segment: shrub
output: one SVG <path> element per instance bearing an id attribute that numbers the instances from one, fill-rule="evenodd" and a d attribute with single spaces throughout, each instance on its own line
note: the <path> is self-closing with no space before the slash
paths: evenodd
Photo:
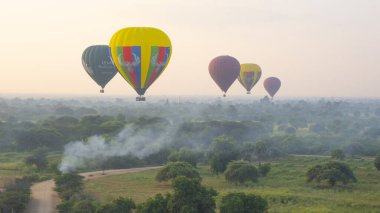
<path id="1" fill-rule="evenodd" d="M 171 162 L 173 163 L 169 163 L 158 172 L 156 176 L 156 180 L 160 182 L 167 181 L 175 178 L 179 176 L 184 176 L 190 178 L 198 179 L 200 180 L 201 178 L 199 172 L 192 166 L 188 163 L 184 162 Z"/>
<path id="2" fill-rule="evenodd" d="M 263 177 L 267 176 L 268 172 L 269 173 L 271 169 L 271 165 L 268 163 L 264 163 L 266 164 L 262 164 L 258 167 L 260 175 L 261 176 Z"/>
<path id="3" fill-rule="evenodd" d="M 345 186 L 348 182 L 352 181 L 353 182 L 357 182 L 357 180 L 352 171 L 346 164 L 338 162 L 333 161 L 322 165 L 317 165 L 308 170 L 307 175 L 307 182 L 310 182 L 315 181 L 319 184 L 322 183 L 326 183 L 331 186 L 337 185 L 335 184 L 339 182 L 340 182 L 344 184 Z"/>
<path id="4" fill-rule="evenodd" d="M 266 200 L 260 196 L 254 195 L 255 194 L 235 193 L 230 193 L 222 197 L 220 209 L 220 213 L 262 213 L 267 212 L 268 206 L 268 204 Z"/>
<path id="5" fill-rule="evenodd" d="M 228 182 L 235 183 L 243 183 L 247 181 L 251 181 L 256 182 L 259 176 L 259 172 L 253 164 L 246 161 L 233 161 L 229 163 L 225 172 L 225 177 Z"/>

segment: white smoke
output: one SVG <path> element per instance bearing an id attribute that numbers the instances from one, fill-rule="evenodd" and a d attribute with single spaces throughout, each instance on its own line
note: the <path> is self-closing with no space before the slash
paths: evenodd
<path id="1" fill-rule="evenodd" d="M 159 151 L 164 146 L 169 144 L 171 136 L 174 132 L 170 126 L 160 130 L 149 128 L 145 128 L 138 131 L 131 125 L 129 125 L 117 135 L 114 139 L 109 142 L 100 136 L 92 136 L 86 142 L 80 141 L 71 142 L 64 147 L 64 156 L 60 165 L 59 166 L 59 170 L 64 173 L 75 171 L 80 168 L 85 168 L 88 163 L 92 162 L 95 164 L 116 156 L 122 156 L 131 155 L 140 158 L 142 158 Z"/>

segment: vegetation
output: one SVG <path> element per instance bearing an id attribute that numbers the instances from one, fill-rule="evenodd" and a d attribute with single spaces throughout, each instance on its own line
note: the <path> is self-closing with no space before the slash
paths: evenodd
<path id="1" fill-rule="evenodd" d="M 199 179 L 193 179 L 180 176 L 173 180 L 173 186 L 174 192 L 172 196 L 170 196 L 170 200 L 168 202 L 168 208 L 169 212 L 174 213 L 196 213 L 200 212 L 205 213 L 214 213 L 216 205 L 214 197 L 217 195 L 217 192 L 211 188 L 209 189 L 202 186 Z"/>
<path id="2" fill-rule="evenodd" d="M 48 153 L 46 148 L 38 148 L 34 150 L 31 155 L 26 158 L 25 159 L 25 164 L 29 166 L 36 166 L 37 169 L 41 171 L 41 170 L 45 169 L 48 165 L 47 155 Z"/>
<path id="3" fill-rule="evenodd" d="M 136 206 L 135 202 L 131 199 L 129 198 L 119 197 L 111 202 L 104 205 L 100 207 L 95 211 L 98 213 L 121 213 L 119 212 L 128 213 L 132 213 L 132 210 L 136 208 Z"/>
<path id="4" fill-rule="evenodd" d="M 237 192 L 251 193 L 262 197 L 268 201 L 269 212 L 370 212 L 375 212 L 379 210 L 380 185 L 373 183 L 378 183 L 379 174 L 374 167 L 372 158 L 346 158 L 344 162 L 350 165 L 358 181 L 354 186 L 326 188 L 322 190 L 309 184 L 305 184 L 305 175 L 310 167 L 330 162 L 330 158 L 321 156 L 291 156 L 268 161 L 271 165 L 271 170 L 268 176 L 253 184 L 237 185 L 229 184 L 223 176 L 213 174 L 208 167 L 200 166 L 198 169 L 202 177 L 202 185 L 213 188 L 219 193 L 216 198 L 217 208 L 221 207 L 221 198 L 230 192 L 234 193 Z M 121 196 L 126 197 L 130 197 L 138 204 L 144 203 L 149 197 L 153 197 L 159 193 L 164 194 L 174 192 L 170 184 L 157 183 L 154 178 L 158 170 L 151 170 L 138 173 L 110 176 L 92 180 L 86 183 L 86 191 L 93 195 L 98 200 L 102 202 L 108 202 Z"/>
<path id="5" fill-rule="evenodd" d="M 259 165 L 258 169 L 259 171 L 260 176 L 265 177 L 267 176 L 271 169 L 271 167 L 270 163 L 267 163 Z"/>
<path id="6" fill-rule="evenodd" d="M 377 170 L 380 171 L 380 154 L 378 154 L 378 155 L 375 159 L 374 164 Z"/>
<path id="7" fill-rule="evenodd" d="M 333 186 L 334 186 L 339 182 L 343 183 L 345 185 L 352 181 L 353 182 L 357 182 L 357 180 L 353 172 L 346 164 L 338 162 L 330 162 L 321 165 L 317 165 L 309 169 L 307 173 L 307 182 L 310 182 L 315 181 L 319 184 L 327 183 L 328 185 Z"/>
<path id="8" fill-rule="evenodd" d="M 210 166 L 213 172 L 217 174 L 222 173 L 226 170 L 227 166 L 228 163 L 233 160 L 237 160 L 239 157 L 239 152 L 238 148 L 236 144 L 233 140 L 228 138 L 225 136 L 220 136 L 214 140 L 211 146 L 211 150 L 209 154 L 210 162 Z"/>
<path id="9" fill-rule="evenodd" d="M 182 176 L 195 179 L 201 179 L 200 175 L 196 169 L 191 165 L 189 163 L 183 162 L 172 162 L 170 163 L 169 163 L 160 170 L 157 174 L 155 179 L 160 182 L 167 181 L 174 179 L 179 176 Z"/>
<path id="10" fill-rule="evenodd" d="M 253 194 L 237 193 L 228 193 L 228 194 L 222 197 L 220 209 L 220 213 L 263 213 L 267 212 L 268 206 L 268 204 L 266 200 L 260 196 L 257 196 Z"/>
<path id="11" fill-rule="evenodd" d="M 339 149 L 335 149 L 337 150 L 333 150 L 331 153 L 331 158 L 338 160 L 343 160 L 345 157 L 345 155 L 343 151 Z"/>
<path id="12" fill-rule="evenodd" d="M 233 161 L 228 164 L 228 165 L 226 170 L 224 174 L 227 181 L 231 183 L 240 184 L 244 183 L 248 181 L 256 182 L 257 181 L 259 176 L 259 172 L 255 166 L 251 163 L 246 161 Z"/>
<path id="13" fill-rule="evenodd" d="M 148 198 L 148 200 L 143 203 L 139 204 L 137 208 L 137 213 L 170 213 L 169 209 L 168 208 L 168 204 L 170 197 L 169 195 L 164 196 L 161 194 L 157 194 L 153 197 L 155 198 Z"/>
<path id="14" fill-rule="evenodd" d="M 187 148 L 182 148 L 178 151 L 174 151 L 168 156 L 168 160 L 171 162 L 175 162 L 179 161 L 186 162 L 190 164 L 195 167 L 196 167 L 198 162 L 200 159 L 201 155 L 200 153 L 193 150 L 191 150 Z"/>
<path id="15" fill-rule="evenodd" d="M 14 182 L 10 183 L 9 184 L 5 186 L 5 191 L 1 192 L 0 193 L 0 212 L 23 212 L 30 198 L 30 189 L 31 183 L 32 183 L 30 179 L 26 177 L 24 177 L 20 179 L 19 178 L 14 180 Z"/>

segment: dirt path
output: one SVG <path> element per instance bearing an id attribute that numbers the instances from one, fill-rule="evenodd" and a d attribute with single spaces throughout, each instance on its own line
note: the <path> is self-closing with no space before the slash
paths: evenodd
<path id="1" fill-rule="evenodd" d="M 57 194 L 54 190 L 55 184 L 53 180 L 46 181 L 34 184 L 31 188 L 31 200 L 26 208 L 25 213 L 56 213 L 55 207 L 60 201 Z M 81 173 L 80 175 L 84 176 L 86 181 L 87 180 L 113 175 L 129 173 L 138 172 L 147 170 L 161 168 L 159 167 L 145 167 L 141 168 L 137 168 L 116 170 L 97 171 L 93 172 Z"/>

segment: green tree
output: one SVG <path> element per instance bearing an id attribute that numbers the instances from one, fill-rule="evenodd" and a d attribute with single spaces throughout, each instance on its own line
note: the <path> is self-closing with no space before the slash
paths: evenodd
<path id="1" fill-rule="evenodd" d="M 85 199 L 87 200 L 82 200 L 76 201 L 72 207 L 71 212 L 74 213 L 94 213 L 96 210 L 97 206 L 96 202 L 95 202 L 91 200 Z"/>
<path id="2" fill-rule="evenodd" d="M 268 175 L 267 174 L 270 172 L 271 168 L 271 165 L 269 163 L 266 163 L 259 165 L 258 169 L 260 174 L 260 176 L 264 177 Z"/>
<path id="3" fill-rule="evenodd" d="M 168 208 L 168 202 L 170 198 L 170 196 L 169 194 L 164 197 L 162 194 L 156 194 L 154 198 L 150 198 L 142 204 L 138 205 L 136 213 L 170 213 L 169 209 Z"/>
<path id="4" fill-rule="evenodd" d="M 258 170 L 256 168 L 252 163 L 246 161 L 242 161 L 241 160 L 237 161 L 233 161 L 229 163 L 226 170 L 224 174 L 227 181 L 233 183 L 237 184 L 238 183 L 240 184 L 245 182 L 250 181 L 256 182 L 258 180 L 259 174 Z"/>
<path id="5" fill-rule="evenodd" d="M 263 141 L 259 141 L 255 144 L 254 151 L 257 157 L 259 164 L 260 166 L 261 164 L 261 162 L 267 158 L 269 154 L 269 153 L 266 143 L 263 142 Z"/>
<path id="6" fill-rule="evenodd" d="M 167 181 L 175 178 L 179 176 L 184 176 L 190 178 L 197 179 L 201 179 L 199 172 L 190 164 L 185 162 L 173 162 L 169 163 L 160 170 L 157 174 L 155 179 L 160 182 Z"/>
<path id="7" fill-rule="evenodd" d="M 63 144 L 63 137 L 56 129 L 48 128 L 36 127 L 27 130 L 20 133 L 17 139 L 17 145 L 18 149 L 23 151 L 28 150 L 32 150 L 41 147 L 46 147 L 51 148 L 58 149 L 62 148 Z"/>
<path id="8" fill-rule="evenodd" d="M 195 167 L 196 167 L 197 164 L 201 156 L 198 152 L 191 150 L 187 148 L 182 148 L 178 151 L 174 151 L 168 156 L 168 160 L 171 162 L 182 161 L 182 162 L 186 162 L 190 164 Z"/>
<path id="9" fill-rule="evenodd" d="M 56 186 L 55 191 L 57 191 L 59 196 L 63 199 L 66 200 L 70 199 L 70 197 L 77 193 L 81 192 L 83 188 L 83 177 L 78 174 L 74 173 L 66 173 L 68 174 L 63 174 L 55 178 L 55 182 Z"/>
<path id="10" fill-rule="evenodd" d="M 337 150 L 333 150 L 331 153 L 331 158 L 338 160 L 343 160 L 345 157 L 345 155 L 343 151 L 339 149 L 335 149 Z"/>
<path id="11" fill-rule="evenodd" d="M 173 180 L 173 184 L 174 194 L 170 198 L 168 204 L 168 208 L 170 212 L 175 213 L 214 213 L 216 205 L 215 202 L 215 197 L 218 193 L 212 188 L 208 189 L 201 185 L 201 181 L 199 179 L 195 179 L 187 178 L 183 176 L 179 176 Z"/>
<path id="12" fill-rule="evenodd" d="M 247 194 L 243 193 L 239 192 L 241 193 L 230 193 L 222 197 L 220 209 L 220 213 L 262 213 L 267 212 L 268 206 L 268 204 L 266 200 L 260 196 L 259 196 L 252 194 Z"/>
<path id="13" fill-rule="evenodd" d="M 225 171 L 228 163 L 233 160 L 237 160 L 239 157 L 239 152 L 238 148 L 236 144 L 233 140 L 228 138 L 225 136 L 220 136 L 214 140 L 211 146 L 211 150 L 209 154 L 210 160 L 210 166 L 212 171 L 217 174 L 222 173 Z"/>
<path id="14" fill-rule="evenodd" d="M 339 181 L 345 185 L 349 183 L 350 181 L 354 182 L 358 182 L 353 172 L 352 171 L 346 164 L 339 162 L 332 161 L 322 165 L 317 165 L 308 170 L 307 175 L 307 182 L 311 182 L 314 181 L 320 184 L 326 183 L 331 186 L 335 186 Z"/>
<path id="15" fill-rule="evenodd" d="M 375 159 L 374 164 L 377 170 L 380 171 L 380 155 L 379 153 Z"/>
<path id="16" fill-rule="evenodd" d="M 130 198 L 119 197 L 111 202 L 100 207 L 95 211 L 98 213 L 132 213 L 132 210 L 136 208 L 136 205 L 134 201 Z"/>
<path id="17" fill-rule="evenodd" d="M 32 154 L 24 159 L 25 164 L 30 166 L 34 165 L 36 166 L 38 170 L 42 170 L 46 168 L 48 166 L 47 153 L 48 150 L 45 148 L 38 148 L 34 150 L 33 150 Z"/>

